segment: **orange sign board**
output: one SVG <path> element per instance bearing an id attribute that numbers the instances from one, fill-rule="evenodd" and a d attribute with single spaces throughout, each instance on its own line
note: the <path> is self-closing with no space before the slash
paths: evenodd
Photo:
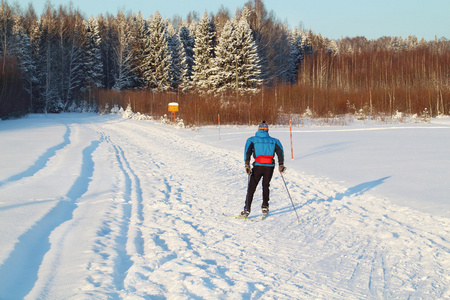
<path id="1" fill-rule="evenodd" d="M 179 108 L 179 107 L 178 103 L 174 102 L 170 102 L 172 103 L 169 103 L 169 107 L 168 108 L 169 112 L 178 112 Z"/>

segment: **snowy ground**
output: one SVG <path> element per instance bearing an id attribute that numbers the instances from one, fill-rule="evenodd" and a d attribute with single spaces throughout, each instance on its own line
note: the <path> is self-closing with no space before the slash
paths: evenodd
<path id="1" fill-rule="evenodd" d="M 450 119 L 433 120 L 432 124 L 354 125 L 343 127 L 294 127 L 294 160 L 290 159 L 289 129 L 271 127 L 270 134 L 280 139 L 285 147 L 287 172 L 285 178 L 301 220 L 299 225 L 280 175 L 276 173 L 271 184 L 271 213 L 265 221 L 251 222 L 224 217 L 223 213 L 238 215 L 244 204 L 247 177 L 243 167 L 243 146 L 247 137 L 255 133 L 254 127 L 221 127 L 220 137 L 217 127 L 203 127 L 197 131 L 183 130 L 149 121 L 138 121 L 109 116 L 64 114 L 60 115 L 34 115 L 20 120 L 0 121 L 0 299 L 132 298 L 209 299 L 289 298 L 322 299 L 423 299 L 450 298 L 450 155 Z M 257 190 L 251 217 L 260 220 L 260 191 Z"/>

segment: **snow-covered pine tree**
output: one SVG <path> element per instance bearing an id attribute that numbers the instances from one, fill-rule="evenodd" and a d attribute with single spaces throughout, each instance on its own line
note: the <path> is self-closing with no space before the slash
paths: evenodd
<path id="1" fill-rule="evenodd" d="M 170 52 L 171 58 L 171 63 L 169 72 L 170 76 L 171 88 L 174 90 L 178 90 L 183 91 L 188 81 L 186 77 L 187 69 L 185 52 L 178 33 L 177 33 L 172 24 L 168 22 L 167 24 L 168 40 L 168 47 Z"/>
<path id="2" fill-rule="evenodd" d="M 87 88 L 89 89 L 94 86 L 99 88 L 103 86 L 102 76 L 103 72 L 103 64 L 101 56 L 101 39 L 99 31 L 98 21 L 95 17 L 90 17 L 87 23 L 85 24 L 87 32 L 85 48 L 84 68 L 86 77 Z"/>
<path id="3" fill-rule="evenodd" d="M 131 46 L 133 53 L 133 60 L 132 64 L 136 74 L 135 78 L 135 82 L 133 84 L 133 88 L 143 88 L 145 87 L 143 71 L 142 67 L 142 63 L 144 60 L 146 47 L 149 37 L 148 26 L 146 21 L 142 16 L 141 11 L 137 15 L 133 15 L 132 30 L 131 30 L 133 38 L 131 40 Z"/>
<path id="4" fill-rule="evenodd" d="M 239 20 L 236 17 L 228 20 L 223 29 L 216 48 L 216 56 L 214 60 L 214 82 L 217 94 L 228 90 L 239 91 L 239 93 L 252 92 L 256 91 L 257 87 L 261 85 L 259 59 L 255 43 L 252 36 L 252 32 L 246 18 L 242 16 Z"/>
<path id="5" fill-rule="evenodd" d="M 34 67 L 34 84 L 29 84 L 30 90 L 30 95 L 31 111 L 35 113 L 42 112 L 43 103 L 42 98 L 40 95 L 41 90 L 40 83 L 41 75 L 40 54 L 42 53 L 41 46 L 41 36 L 42 32 L 40 26 L 41 22 L 36 17 L 34 24 L 29 27 L 29 31 L 31 50 L 31 60 Z"/>
<path id="6" fill-rule="evenodd" d="M 186 73 L 184 78 L 183 87 L 182 86 L 183 91 L 187 90 L 190 88 L 192 80 L 194 61 L 194 53 L 195 41 L 194 37 L 190 33 L 190 31 L 187 25 L 182 25 L 179 31 L 179 37 L 184 49 L 185 55 Z"/>
<path id="7" fill-rule="evenodd" d="M 197 26 L 195 36 L 194 59 L 195 64 L 193 68 L 194 72 L 192 78 L 194 86 L 201 92 L 210 92 L 214 85 L 212 73 L 214 66 L 214 40 L 215 34 L 210 20 L 206 11 Z"/>
<path id="8" fill-rule="evenodd" d="M 61 87 L 61 78 L 58 78 L 59 68 L 59 64 L 57 63 L 60 53 L 58 50 L 57 23 L 53 16 L 53 11 L 49 3 L 48 3 L 45 14 L 39 19 L 39 33 L 34 36 L 39 37 L 38 44 L 36 56 L 37 61 L 38 89 L 38 94 L 37 111 L 46 113 L 59 112 L 64 108 L 58 93 Z"/>
<path id="9" fill-rule="evenodd" d="M 125 89 L 132 86 L 133 80 L 132 60 L 133 56 L 130 45 L 131 35 L 130 29 L 128 21 L 123 12 L 118 12 L 118 13 L 114 30 L 117 37 L 116 45 L 114 47 L 114 58 L 117 70 L 115 76 L 115 83 L 112 89 L 120 90 Z"/>
<path id="10" fill-rule="evenodd" d="M 79 100 L 82 90 L 85 85 L 84 62 L 84 48 L 86 41 L 86 33 L 87 29 L 84 25 L 83 19 L 79 12 L 70 10 L 68 12 L 60 9 L 60 22 L 58 34 L 60 45 L 61 56 L 60 77 L 63 79 L 61 84 L 60 97 L 65 109 L 73 102 Z"/>
<path id="11" fill-rule="evenodd" d="M 15 18 L 14 24 L 13 31 L 15 38 L 15 54 L 18 59 L 19 66 L 22 72 L 21 73 L 23 82 L 23 86 L 29 97 L 30 112 L 33 112 L 33 87 L 37 84 L 36 69 L 35 61 L 33 59 L 33 51 L 30 37 L 26 33 L 26 31 L 23 25 L 22 19 L 19 15 L 15 15 L 14 20 Z"/>
<path id="12" fill-rule="evenodd" d="M 419 42 L 416 36 L 408 35 L 408 37 L 405 42 L 406 43 L 406 47 L 408 50 L 412 50 L 416 49 L 419 45 Z"/>
<path id="13" fill-rule="evenodd" d="M 122 118 L 126 118 L 130 119 L 132 118 L 134 114 L 132 110 L 131 103 L 128 103 L 126 110 L 122 113 Z"/>
<path id="14" fill-rule="evenodd" d="M 169 74 L 171 61 L 170 53 L 168 47 L 166 27 L 158 10 L 148 22 L 149 24 L 149 38 L 146 44 L 145 56 L 143 62 L 142 68 L 144 72 L 143 73 L 145 83 L 148 88 L 163 91 L 169 89 L 170 85 L 170 78 Z"/>
<path id="15" fill-rule="evenodd" d="M 328 45 L 328 52 L 333 54 L 334 55 L 338 55 L 339 53 L 339 48 L 337 43 L 336 40 L 331 40 Z"/>
<path id="16" fill-rule="evenodd" d="M 239 54 L 240 64 L 238 58 L 238 89 L 244 92 L 255 92 L 258 87 L 263 83 L 260 77 L 261 73 L 260 60 L 258 54 L 257 47 L 253 37 L 253 33 L 247 20 L 246 13 L 247 8 L 245 7 L 241 17 L 239 20 L 236 32 L 237 36 L 236 41 L 241 44 L 237 46 L 241 53 Z"/>
<path id="17" fill-rule="evenodd" d="M 115 18 L 112 16 L 104 17 L 101 13 L 96 19 L 98 24 L 99 30 L 99 34 L 101 39 L 100 50 L 102 59 L 103 69 L 102 79 L 102 83 L 104 87 L 109 89 L 113 87 L 115 83 L 114 81 L 116 76 L 116 60 L 117 39 L 115 27 Z"/>
<path id="18" fill-rule="evenodd" d="M 290 34 L 290 39 L 289 37 L 290 45 L 290 54 L 291 68 L 290 75 L 289 75 L 291 83 L 295 82 L 295 81 L 297 77 L 298 69 L 300 65 L 304 58 L 303 54 L 302 41 L 302 36 L 298 28 L 296 27 Z"/>
<path id="19" fill-rule="evenodd" d="M 262 0 L 247 1 L 246 6 L 250 13 L 248 21 L 253 31 L 254 38 L 257 45 L 258 53 L 261 63 L 261 77 L 266 85 L 272 85 L 281 82 L 286 82 L 291 68 L 291 62 L 289 61 L 290 51 L 288 37 L 288 32 L 287 27 L 275 21 L 273 14 L 267 12 L 265 8 Z"/>
<path id="20" fill-rule="evenodd" d="M 238 45 L 236 32 L 237 22 L 234 17 L 226 22 L 222 30 L 222 33 L 218 40 L 218 44 L 215 51 L 216 55 L 214 59 L 213 80 L 215 92 L 220 93 L 230 90 L 236 90 L 236 80 L 238 55 Z"/>
<path id="21" fill-rule="evenodd" d="M 302 37 L 302 46 L 303 54 L 306 55 L 312 55 L 314 50 L 313 47 L 312 42 L 314 38 L 314 34 L 311 29 L 307 32 L 302 32 L 300 33 Z"/>
<path id="22" fill-rule="evenodd" d="M 396 52 L 402 49 L 404 42 L 403 44 L 403 39 L 400 37 L 395 36 L 391 38 L 390 46 L 389 49 L 394 51 Z"/>

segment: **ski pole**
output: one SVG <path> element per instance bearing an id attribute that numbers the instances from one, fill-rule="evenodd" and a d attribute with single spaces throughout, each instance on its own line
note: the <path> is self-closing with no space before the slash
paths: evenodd
<path id="1" fill-rule="evenodd" d="M 301 223 L 297 212 L 291 196 L 290 194 L 283 175 L 280 171 L 280 173 L 282 178 L 288 194 L 292 205 L 296 214 L 297 218 L 299 223 Z"/>

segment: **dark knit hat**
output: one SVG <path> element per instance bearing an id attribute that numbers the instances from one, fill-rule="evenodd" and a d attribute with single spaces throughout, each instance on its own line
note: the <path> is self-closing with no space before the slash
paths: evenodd
<path id="1" fill-rule="evenodd" d="M 267 125 L 265 121 L 261 121 L 263 122 L 259 125 L 258 130 L 263 130 L 267 132 L 269 131 L 268 125 Z"/>

